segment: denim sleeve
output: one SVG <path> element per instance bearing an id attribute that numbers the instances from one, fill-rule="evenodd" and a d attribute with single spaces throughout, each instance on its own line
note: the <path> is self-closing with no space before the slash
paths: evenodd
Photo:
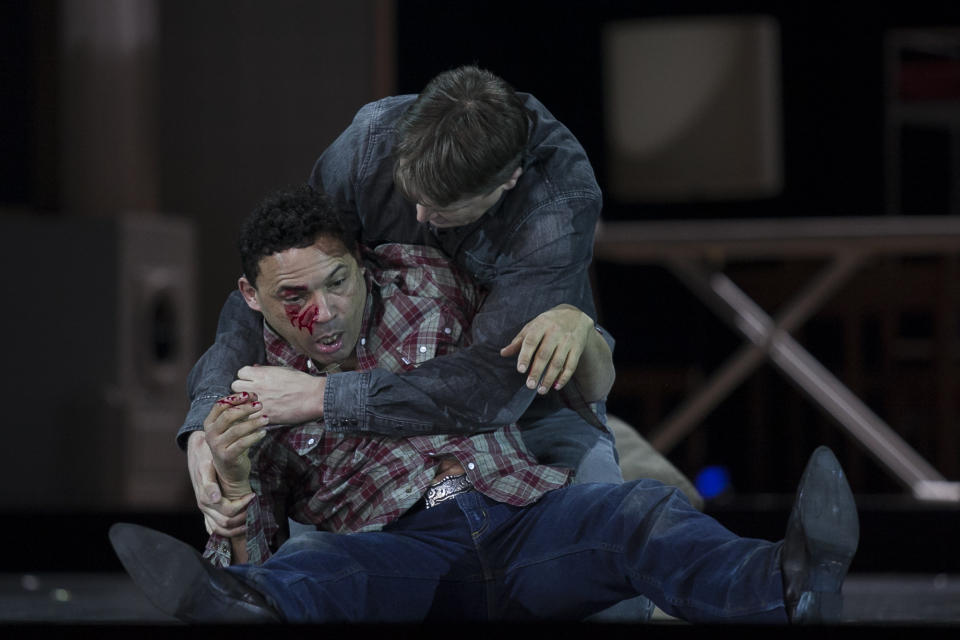
<path id="1" fill-rule="evenodd" d="M 311 172 L 308 182 L 313 188 L 322 190 L 338 208 L 342 212 L 350 212 L 356 216 L 356 183 L 361 170 L 359 159 L 363 157 L 367 139 L 366 128 L 358 115 L 354 122 L 340 134 L 318 158 Z"/>
<path id="2" fill-rule="evenodd" d="M 339 210 L 346 214 L 346 219 L 363 242 L 374 244 L 384 241 L 418 243 L 416 235 L 407 235 L 410 224 L 401 224 L 402 218 L 377 195 L 392 185 L 392 171 L 377 171 L 383 151 L 376 142 L 392 136 L 392 128 L 378 123 L 386 104 L 392 103 L 391 98 L 366 105 L 358 111 L 353 121 L 321 154 L 313 166 L 308 182 L 314 188 L 322 190 Z M 361 222 L 361 211 L 368 212 Z"/>
<path id="3" fill-rule="evenodd" d="M 177 435 L 177 443 L 184 451 L 190 433 L 203 428 L 203 422 L 218 398 L 229 395 L 238 370 L 243 366 L 265 363 L 262 316 L 248 307 L 239 291 L 233 291 L 228 297 L 220 315 L 215 342 L 203 355 L 191 370 L 187 380 L 187 388 L 191 403 L 186 418 Z"/>
<path id="4" fill-rule="evenodd" d="M 429 433 L 468 433 L 496 428 L 517 421 L 538 395 L 525 387 L 526 376 L 516 371 L 515 357 L 502 358 L 498 351 L 508 344 L 525 323 L 542 312 L 562 303 L 572 304 L 594 315 L 588 274 L 592 245 L 592 227 L 585 238 L 567 234 L 541 246 L 500 271 L 471 327 L 472 345 L 455 353 L 425 362 L 418 369 L 400 374 L 379 370 L 328 375 L 324 401 L 324 418 L 330 431 L 371 432 L 394 436 L 405 436 Z"/>

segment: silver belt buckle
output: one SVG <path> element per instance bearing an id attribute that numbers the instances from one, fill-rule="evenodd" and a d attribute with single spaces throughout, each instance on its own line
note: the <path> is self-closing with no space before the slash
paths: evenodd
<path id="1" fill-rule="evenodd" d="M 470 490 L 472 486 L 465 474 L 460 474 L 453 476 L 448 476 L 438 483 L 430 486 L 424 496 L 424 503 L 427 510 L 459 494 Z"/>

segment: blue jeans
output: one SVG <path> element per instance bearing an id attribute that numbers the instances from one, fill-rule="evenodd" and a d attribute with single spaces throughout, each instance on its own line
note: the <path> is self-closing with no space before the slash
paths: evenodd
<path id="1" fill-rule="evenodd" d="M 786 622 L 780 570 L 780 543 L 737 537 L 711 518 L 694 509 L 680 492 L 649 479 L 617 485 L 584 483 L 549 493 L 533 505 L 524 508 L 498 503 L 472 490 L 433 508 L 407 514 L 381 531 L 346 535 L 315 531 L 290 539 L 263 566 L 237 566 L 229 568 L 264 594 L 290 623 L 347 621 L 390 622 L 433 620 L 565 619 L 579 620 L 633 595 L 644 594 L 670 615 L 694 622 Z"/>
<path id="2" fill-rule="evenodd" d="M 568 428 L 572 421 L 579 420 L 575 412 L 569 409 L 562 409 L 547 415 L 538 415 L 531 411 L 535 418 L 536 429 L 524 433 L 525 445 L 539 452 L 541 462 L 564 464 L 577 467 L 573 480 L 578 484 L 596 482 L 619 484 L 624 481 L 618 461 L 612 434 L 608 433 L 576 431 Z M 589 617 L 589 622 L 624 623 L 642 623 L 650 620 L 655 605 L 645 596 L 635 596 L 614 605 Z M 602 403 L 598 406 L 603 413 L 605 408 Z M 590 436 L 594 437 L 592 444 L 586 439 Z M 576 458 L 579 453 L 582 457 Z"/>

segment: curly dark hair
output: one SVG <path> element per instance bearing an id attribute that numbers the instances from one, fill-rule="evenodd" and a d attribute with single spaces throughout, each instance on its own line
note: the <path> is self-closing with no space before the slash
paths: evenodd
<path id="1" fill-rule="evenodd" d="M 348 252 L 355 253 L 357 249 L 357 233 L 346 223 L 346 216 L 332 205 L 326 196 L 305 184 L 280 189 L 264 198 L 241 225 L 238 243 L 241 265 L 244 274 L 254 287 L 259 273 L 259 262 L 264 257 L 293 248 L 309 247 L 320 234 L 340 240 Z"/>
<path id="2" fill-rule="evenodd" d="M 528 137 L 529 113 L 522 100 L 508 83 L 491 72 L 472 66 L 464 66 L 441 73 L 428 84 L 398 122 L 395 154 L 394 183 L 407 200 L 438 206 L 446 206 L 460 199 L 489 193 L 507 180 L 522 161 Z"/>

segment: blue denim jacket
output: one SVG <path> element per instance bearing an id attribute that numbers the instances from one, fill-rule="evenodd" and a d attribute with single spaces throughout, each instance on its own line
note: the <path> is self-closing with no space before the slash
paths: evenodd
<path id="1" fill-rule="evenodd" d="M 394 187 L 392 175 L 396 120 L 417 96 L 389 97 L 360 108 L 351 125 L 320 155 L 310 178 L 311 184 L 325 191 L 338 207 L 354 214 L 364 244 L 375 246 L 386 241 L 439 246 L 490 291 L 472 326 L 472 346 L 399 375 L 381 369 L 328 375 L 324 404 L 325 423 L 333 431 L 357 431 L 402 436 L 436 433 L 470 433 L 519 421 L 521 428 L 534 428 L 542 418 L 563 410 L 556 393 L 540 396 L 525 387 L 525 376 L 516 371 L 514 358 L 503 358 L 498 353 L 529 320 L 560 303 L 571 303 L 596 318 L 589 276 L 594 234 L 603 200 L 587 155 L 574 136 L 533 97 L 522 94 L 534 120 L 520 178 L 485 215 L 470 225 L 440 231 L 417 222 L 414 207 Z M 184 446 L 187 432 L 199 428 L 216 398 L 227 393 L 239 367 L 264 360 L 258 314 L 249 310 L 237 292 L 231 294 L 221 314 L 215 343 L 195 366 L 187 380 L 192 406 L 177 439 Z M 593 443 L 601 432 L 581 419 L 564 429 L 564 439 L 576 443 L 560 462 L 572 460 Z"/>

